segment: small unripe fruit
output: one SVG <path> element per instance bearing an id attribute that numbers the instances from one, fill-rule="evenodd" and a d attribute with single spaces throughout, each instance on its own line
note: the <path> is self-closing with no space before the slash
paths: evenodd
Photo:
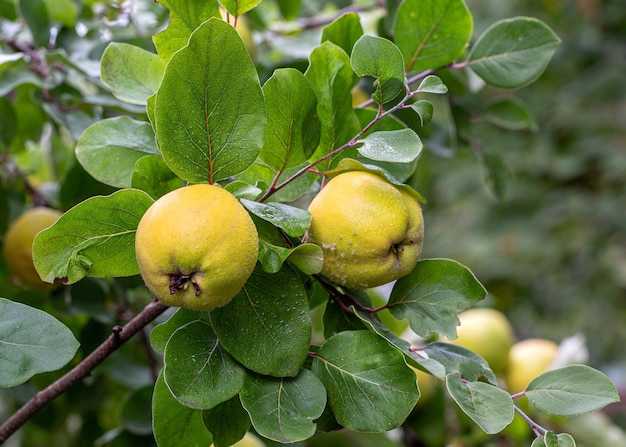
<path id="1" fill-rule="evenodd" d="M 255 225 L 247 212 L 235 197 L 227 191 L 217 186 L 206 184 L 198 184 L 177 189 L 161 197 L 146 211 L 137 228 L 135 244 L 137 260 L 141 274 L 148 289 L 160 300 L 166 304 L 201 311 L 208 311 L 226 304 L 239 292 L 253 271 L 258 255 L 258 236 Z"/>
<path id="2" fill-rule="evenodd" d="M 557 355 L 558 345 L 554 342 L 550 340 L 537 338 L 531 338 L 519 342 L 513 345 L 509 351 L 506 381 L 509 391 L 513 393 L 523 391 L 534 378 L 549 370 Z"/>
<path id="3" fill-rule="evenodd" d="M 335 283 L 353 289 L 364 289 L 388 283 L 410 273 L 417 263 L 421 250 L 424 231 L 422 213 L 419 203 L 410 193 L 391 184 L 379 175 L 361 171 L 350 171 L 334 177 L 318 194 L 309 205 L 312 221 L 308 234 L 309 241 L 320 246 L 324 256 L 322 274 Z"/>
<path id="4" fill-rule="evenodd" d="M 28 210 L 21 215 L 13 222 L 4 236 L 3 249 L 3 257 L 12 279 L 16 284 L 31 288 L 48 291 L 58 288 L 58 284 L 47 283 L 42 280 L 34 267 L 32 249 L 34 238 L 38 233 L 54 224 L 62 214 L 60 211 L 45 207 L 36 207 Z"/>

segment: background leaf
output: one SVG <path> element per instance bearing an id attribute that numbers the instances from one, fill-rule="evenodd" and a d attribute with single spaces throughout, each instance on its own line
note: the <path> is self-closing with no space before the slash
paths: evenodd
<path id="1" fill-rule="evenodd" d="M 372 432 L 380 432 L 392 429 L 400 425 L 408 415 L 419 398 L 414 372 L 407 366 L 401 353 L 389 347 L 388 343 L 369 331 L 344 331 L 329 338 L 315 356 L 313 362 L 313 370 L 323 382 L 327 390 L 329 402 L 338 422 L 345 427 L 352 430 Z"/>
<path id="2" fill-rule="evenodd" d="M 401 130 L 375 132 L 357 141 L 363 145 L 358 148 L 359 153 L 364 157 L 374 160 L 396 163 L 409 163 L 413 161 L 420 155 L 423 145 L 417 134 L 411 129 L 406 128 Z"/>
<path id="3" fill-rule="evenodd" d="M 375 91 L 372 95 L 373 99 L 380 104 L 389 102 L 405 90 L 404 83 L 405 78 L 404 73 L 404 62 L 402 54 L 397 46 L 392 42 L 386 39 L 379 37 L 367 35 L 363 35 L 355 44 L 351 56 L 351 62 L 354 72 L 360 76 L 370 76 L 374 78 Z"/>
<path id="4" fill-rule="evenodd" d="M 202 412 L 185 406 L 178 402 L 172 395 L 165 382 L 161 372 L 155 385 L 152 403 L 153 427 L 154 437 L 159 447 L 199 446 L 209 446 L 213 440 L 211 434 L 204 425 L 202 419 Z"/>
<path id="5" fill-rule="evenodd" d="M 241 402 L 250 415 L 255 430 L 261 435 L 269 439 L 283 443 L 288 443 L 300 441 L 310 438 L 316 432 L 316 425 L 313 421 L 320 417 L 326 405 L 326 392 L 324 386 L 314 373 L 303 368 L 295 378 L 271 378 L 259 376 L 249 376 L 241 393 Z"/>
<path id="6" fill-rule="evenodd" d="M 184 0 L 159 0 L 159 3 L 169 9 L 170 13 L 168 28 L 152 37 L 159 56 L 166 63 L 175 52 L 187 45 L 190 36 L 194 30 L 211 17 L 220 17 L 220 14 L 217 2 L 211 1 L 203 1 L 199 2 Z"/>
<path id="7" fill-rule="evenodd" d="M 434 332 L 452 338 L 456 338 L 456 327 L 459 323 L 457 313 L 484 297 L 486 293 L 485 289 L 468 269 L 456 261 L 444 259 L 430 259 L 419 261 L 413 271 L 408 275 L 398 280 L 394 287 L 389 300 L 389 310 L 398 319 L 408 317 L 412 330 L 419 335 L 425 337 Z"/>
<path id="8" fill-rule="evenodd" d="M 446 379 L 446 385 L 449 392 L 452 397 L 463 411 L 488 434 L 494 434 L 501 431 L 512 422 L 515 412 L 513 402 L 511 396 L 505 391 L 493 385 L 482 382 L 469 382 L 463 381 L 457 374 L 449 374 Z"/>
<path id="9" fill-rule="evenodd" d="M 218 340 L 211 327 L 206 321 L 196 320 L 181 327 L 172 334 L 167 343 L 164 356 L 164 379 L 170 390 L 177 400 L 189 407 L 202 410 L 212 408 L 238 394 L 244 384 L 245 372 L 220 345 Z"/>
<path id="10" fill-rule="evenodd" d="M 544 71 L 560 43 L 558 36 L 546 25 L 538 19 L 525 17 L 518 17 L 500 21 L 492 25 L 482 34 L 474 45 L 469 55 L 469 65 L 473 71 L 489 84 L 500 88 L 519 88 L 534 82 Z"/>
<path id="11" fill-rule="evenodd" d="M 558 416 L 573 416 L 599 410 L 609 404 L 619 401 L 619 396 L 613 383 L 607 376 L 595 369 L 585 365 L 572 365 L 550 371 L 543 374 L 531 381 L 527 388 L 526 395 L 538 409 L 546 413 Z"/>
<path id="12" fill-rule="evenodd" d="M 75 150 L 77 159 L 85 169 L 96 179 L 104 183 L 115 187 L 126 188 L 131 186 L 132 173 L 138 160 L 148 155 L 159 155 L 156 145 L 154 131 L 149 123 L 135 120 L 126 116 L 120 116 L 99 121 L 87 128 L 78 141 Z"/>
<path id="13" fill-rule="evenodd" d="M 161 82 L 165 66 L 162 60 L 155 54 L 136 46 L 124 43 L 113 42 L 108 45 L 101 58 L 101 79 L 104 84 L 111 89 L 114 96 L 123 101 L 135 104 L 145 105 L 148 98 L 156 92 Z"/>
<path id="14" fill-rule="evenodd" d="M 320 124 L 317 114 L 317 98 L 311 86 L 302 73 L 294 68 L 276 69 L 272 76 L 266 82 L 263 87 L 267 108 L 268 125 L 263 146 L 259 157 L 270 166 L 279 171 L 304 163 L 313 153 L 319 141 L 320 135 Z"/>
<path id="15" fill-rule="evenodd" d="M 274 274 L 268 274 L 257 268 L 241 291 L 228 305 L 214 310 L 210 313 L 211 322 L 222 344 L 231 355 L 247 368 L 260 374 L 279 377 L 296 376 L 307 357 L 311 334 L 311 324 L 306 293 L 296 273 L 286 265 L 282 270 Z"/>
<path id="16" fill-rule="evenodd" d="M 213 18 L 202 24 L 192 35 L 187 46 L 175 54 L 166 68 L 163 80 L 156 96 L 155 109 L 155 125 L 158 145 L 167 164 L 179 177 L 192 182 L 212 182 L 240 173 L 252 165 L 260 150 L 264 140 L 266 120 L 264 100 L 256 70 L 240 38 L 234 28 L 221 20 Z"/>
<path id="17" fill-rule="evenodd" d="M 472 33 L 473 23 L 472 17 L 463 0 L 406 0 L 401 3 L 396 12 L 395 33 L 395 41 L 403 55 L 407 72 L 439 68 L 451 63 L 462 54 L 470 39 Z"/>
<path id="18" fill-rule="evenodd" d="M 47 47 L 50 40 L 50 25 L 48 9 L 44 0 L 18 0 L 16 4 L 20 15 L 22 16 L 28 27 L 33 37 L 33 42 L 36 47 Z"/>
<path id="19" fill-rule="evenodd" d="M 263 0 L 220 0 L 220 2 L 228 11 L 232 15 L 237 17 L 245 13 L 258 5 Z"/>
<path id="20" fill-rule="evenodd" d="M 341 48 L 346 54 L 350 55 L 355 44 L 363 34 L 363 30 L 359 15 L 355 13 L 345 13 L 322 29 L 321 42 L 329 41 Z"/>
<path id="21" fill-rule="evenodd" d="M 87 276 L 106 277 L 138 275 L 139 271 L 135 256 L 134 237 L 137 226 L 144 213 L 154 201 L 147 194 L 138 190 L 127 189 L 118 191 L 108 196 L 96 196 L 86 200 L 64 213 L 54 225 L 38 234 L 33 245 L 33 260 L 38 273 L 46 282 L 52 282 L 57 278 L 63 278 L 66 283 L 71 284 Z"/>
<path id="22" fill-rule="evenodd" d="M 25 382 L 36 374 L 59 369 L 72 360 L 80 344 L 68 328 L 52 316 L 45 312 L 27 305 L 0 298 L 0 387 L 4 388 L 16 386 Z"/>

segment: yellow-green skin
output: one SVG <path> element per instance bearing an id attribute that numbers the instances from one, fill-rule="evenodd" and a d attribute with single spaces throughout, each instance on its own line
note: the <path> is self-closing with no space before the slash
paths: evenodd
<path id="1" fill-rule="evenodd" d="M 558 349 L 558 345 L 554 342 L 550 340 L 537 338 L 531 338 L 519 342 L 513 345 L 509 351 L 506 377 L 506 381 L 509 391 L 513 393 L 523 391 L 534 378 L 549 370 L 557 354 Z"/>
<path id="2" fill-rule="evenodd" d="M 258 236 L 256 228 L 249 215 L 237 199 L 227 191 L 217 186 L 205 184 L 182 187 L 161 197 L 146 211 L 137 228 L 135 244 L 137 261 L 146 286 L 164 304 L 200 311 L 208 311 L 226 304 L 239 292 L 253 271 L 258 255 Z"/>
<path id="3" fill-rule="evenodd" d="M 58 284 L 47 283 L 42 280 L 34 267 L 32 251 L 33 240 L 38 233 L 54 224 L 62 214 L 60 211 L 45 207 L 36 207 L 28 210 L 18 217 L 11 225 L 5 235 L 2 250 L 4 261 L 11 275 L 12 281 L 19 285 L 45 291 L 49 291 L 59 288 Z"/>
<path id="4" fill-rule="evenodd" d="M 365 289 L 388 283 L 410 273 L 417 263 L 421 251 L 423 236 L 423 220 L 421 208 L 415 198 L 407 192 L 394 186 L 378 175 L 360 171 L 352 171 L 336 176 L 322 189 L 309 206 L 312 221 L 308 234 L 309 241 L 320 246 L 324 256 L 322 274 L 335 283 L 351 289 Z"/>
<path id="5" fill-rule="evenodd" d="M 514 342 L 514 332 L 510 323 L 504 314 L 498 310 L 487 308 L 475 308 L 464 311 L 459 316 L 460 324 L 457 328 L 458 338 L 446 341 L 464 347 L 482 356 L 488 363 L 495 373 L 503 372 L 507 364 L 509 351 Z"/>
<path id="6" fill-rule="evenodd" d="M 247 432 L 245 436 L 239 441 L 232 445 L 232 447 L 265 447 L 265 444 L 256 436 L 249 432 Z M 210 445 L 213 447 L 213 444 Z"/>

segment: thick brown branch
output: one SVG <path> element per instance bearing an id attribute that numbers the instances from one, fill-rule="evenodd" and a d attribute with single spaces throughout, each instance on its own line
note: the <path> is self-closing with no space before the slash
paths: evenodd
<path id="1" fill-rule="evenodd" d="M 109 338 L 71 370 L 59 379 L 38 393 L 0 426 L 0 444 L 2 444 L 34 415 L 45 407 L 52 401 L 77 383 L 91 374 L 94 369 L 122 345 L 165 311 L 169 307 L 159 301 L 154 300 L 122 328 L 116 326 Z"/>

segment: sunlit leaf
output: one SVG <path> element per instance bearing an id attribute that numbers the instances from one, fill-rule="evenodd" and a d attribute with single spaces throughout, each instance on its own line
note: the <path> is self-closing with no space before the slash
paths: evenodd
<path id="1" fill-rule="evenodd" d="M 242 199 L 242 203 L 250 212 L 264 220 L 285 231 L 289 236 L 299 237 L 303 236 L 310 226 L 311 220 L 311 216 L 308 211 L 297 207 L 281 203 L 270 203 L 266 204 L 258 202 Z"/>
<path id="2" fill-rule="evenodd" d="M 181 178 L 195 182 L 213 182 L 239 173 L 251 166 L 260 151 L 265 136 L 266 116 L 263 95 L 256 70 L 239 36 L 233 27 L 219 19 L 211 18 L 194 31 L 187 46 L 176 53 L 168 64 L 155 101 L 155 124 L 158 146 L 168 166 Z"/>
<path id="3" fill-rule="evenodd" d="M 259 258 L 264 270 L 269 273 L 276 273 L 281 269 L 284 263 L 288 260 L 301 271 L 306 274 L 310 275 L 319 273 L 323 266 L 323 254 L 320 247 L 315 244 L 300 244 L 293 248 L 286 248 L 272 244 L 260 238 L 259 251 Z"/>
<path id="4" fill-rule="evenodd" d="M 398 163 L 409 163 L 415 160 L 421 153 L 423 145 L 418 135 L 410 128 L 400 130 L 375 132 L 357 141 L 363 145 L 357 149 L 361 156 L 374 160 Z"/>
<path id="5" fill-rule="evenodd" d="M 243 14 L 257 6 L 263 0 L 220 0 L 220 2 L 226 9 L 232 15 L 237 17 Z"/>
<path id="6" fill-rule="evenodd" d="M 346 54 L 350 55 L 355 44 L 363 34 L 363 30 L 360 18 L 357 13 L 345 13 L 331 23 L 327 25 L 322 29 L 321 42 L 329 41 L 338 46 L 345 51 Z"/>

